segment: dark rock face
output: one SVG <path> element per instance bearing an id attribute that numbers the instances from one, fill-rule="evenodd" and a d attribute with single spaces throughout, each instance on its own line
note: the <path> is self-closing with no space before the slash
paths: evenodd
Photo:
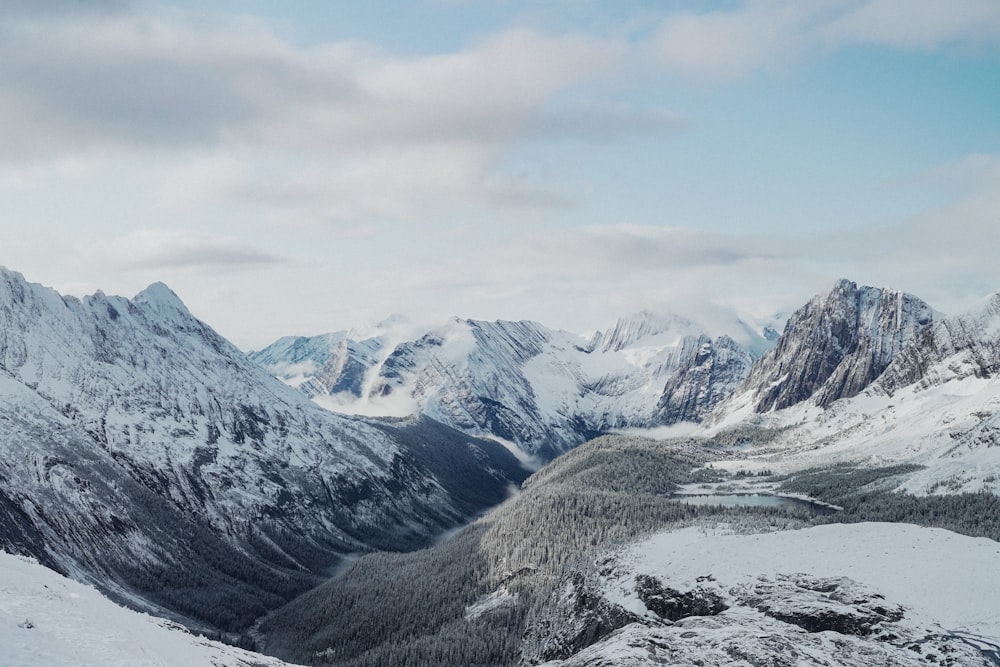
<path id="1" fill-rule="evenodd" d="M 848 578 L 816 578 L 803 575 L 790 576 L 779 576 L 775 581 L 762 581 L 738 594 L 739 603 L 752 607 L 774 619 L 797 626 L 811 633 L 828 631 L 862 637 L 877 633 L 881 624 L 898 622 L 904 615 L 902 608 L 886 602 L 883 596 Z"/>
<path id="2" fill-rule="evenodd" d="M 731 395 L 747 377 L 754 360 L 750 352 L 740 346 L 724 334 L 714 341 L 705 336 L 686 340 L 681 356 L 687 360 L 682 362 L 676 373 L 667 380 L 657 406 L 657 412 L 663 424 L 669 425 L 681 422 L 700 422 L 713 408 Z"/>
<path id="3" fill-rule="evenodd" d="M 827 407 L 836 400 L 855 396 L 877 379 L 903 349 L 924 334 L 934 322 L 934 312 L 925 302 L 911 295 L 896 291 L 869 287 L 859 287 L 851 281 L 840 280 L 828 294 L 816 297 L 792 315 L 776 346 L 754 366 L 744 386 L 755 390 L 756 412 L 786 408 L 811 398 L 822 407 Z"/>
<path id="4" fill-rule="evenodd" d="M 609 601 L 591 587 L 583 573 L 574 571 L 566 579 L 562 588 L 568 589 L 568 593 L 561 598 L 554 617 L 545 619 L 529 628 L 524 644 L 528 647 L 526 658 L 527 664 L 566 659 L 609 636 L 615 631 L 632 623 L 644 622 L 642 618 Z"/>
<path id="5" fill-rule="evenodd" d="M 646 608 L 665 620 L 674 621 L 693 616 L 713 616 L 721 613 L 729 608 L 718 594 L 708 589 L 700 588 L 691 591 L 683 592 L 668 587 L 654 577 L 647 575 L 639 575 L 636 579 L 636 592 Z"/>

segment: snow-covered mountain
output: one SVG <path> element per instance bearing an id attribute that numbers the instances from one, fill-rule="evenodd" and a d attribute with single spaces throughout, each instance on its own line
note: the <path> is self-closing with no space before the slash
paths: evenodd
<path id="1" fill-rule="evenodd" d="M 763 335 L 735 317 L 726 332 L 714 333 L 684 318 L 642 312 L 619 320 L 612 328 L 586 337 L 555 330 L 534 322 L 453 320 L 411 339 L 391 344 L 389 334 L 353 341 L 346 332 L 310 338 L 285 338 L 250 356 L 270 372 L 330 409 L 365 414 L 424 414 L 468 433 L 497 437 L 514 443 L 528 453 L 548 459 L 599 433 L 614 429 L 657 426 L 701 419 L 742 382 L 754 360 L 772 344 Z"/>
<path id="2" fill-rule="evenodd" d="M 761 358 L 742 387 L 709 417 L 702 433 L 709 435 L 731 428 L 770 429 L 773 435 L 766 447 L 747 450 L 745 457 L 728 463 L 731 469 L 792 470 L 841 462 L 910 463 L 925 467 L 911 475 L 901 489 L 915 494 L 1000 491 L 1000 301 L 1000 293 L 989 296 L 970 311 L 943 317 L 914 296 L 840 281 L 829 294 L 819 296 L 793 315 L 773 351 Z"/>
<path id="3" fill-rule="evenodd" d="M 129 300 L 98 293 L 80 300 L 28 282 L 19 274 L 0 269 L 0 511 L 0 545 L 129 597 L 133 594 L 224 628 L 240 628 L 264 611 L 311 584 L 346 552 L 414 546 L 500 501 L 525 474 L 510 453 L 494 442 L 475 440 L 427 419 L 390 424 L 333 414 L 272 377 L 189 312 L 167 287 L 156 283 Z"/>
<path id="4" fill-rule="evenodd" d="M 968 377 L 993 378 L 1000 369 L 1000 291 L 984 299 L 980 304 L 963 313 L 941 319 L 932 327 L 925 329 L 920 337 L 911 341 L 892 362 L 877 382 L 887 393 L 915 383 L 928 387 Z"/>
<path id="5" fill-rule="evenodd" d="M 901 350 L 918 339 L 934 320 L 935 312 L 918 297 L 897 291 L 857 285 L 849 280 L 840 280 L 828 293 L 816 296 L 791 316 L 774 348 L 755 365 L 744 385 L 754 391 L 756 412 L 784 409 L 808 399 L 826 408 L 836 400 L 857 395 L 881 375 Z"/>

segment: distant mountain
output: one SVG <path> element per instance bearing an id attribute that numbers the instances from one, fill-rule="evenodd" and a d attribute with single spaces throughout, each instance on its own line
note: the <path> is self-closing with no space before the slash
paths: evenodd
<path id="1" fill-rule="evenodd" d="M 848 280 L 840 280 L 828 293 L 817 296 L 792 314 L 774 348 L 755 363 L 743 387 L 754 392 L 755 411 L 760 412 L 783 409 L 809 399 L 826 408 L 839 399 L 857 395 L 879 377 L 902 350 L 920 338 L 937 317 L 933 309 L 917 297 L 898 291 L 858 285 Z"/>
<path id="2" fill-rule="evenodd" d="M 519 482 L 526 474 L 510 453 L 494 442 L 477 440 L 426 419 L 384 423 L 333 414 L 273 378 L 192 314 L 164 284 L 154 284 L 130 300 L 98 293 L 80 300 L 28 282 L 19 274 L 0 269 L 0 477 L 0 548 L 34 556 L 51 567 L 97 582 L 124 597 L 135 595 L 220 628 L 239 628 L 289 596 L 311 585 L 347 552 L 414 547 L 505 498 L 509 484 Z"/>
<path id="3" fill-rule="evenodd" d="M 529 454 L 548 459 L 600 433 L 619 428 L 660 426 L 685 421 L 698 422 L 742 382 L 755 358 L 772 344 L 761 334 L 734 317 L 729 334 L 711 335 L 704 327 L 677 316 L 641 312 L 618 321 L 612 328 L 586 337 L 550 329 L 536 322 L 483 321 L 455 319 L 411 339 L 391 344 L 389 334 L 356 341 L 343 332 L 310 338 L 284 338 L 249 357 L 289 384 L 331 409 L 370 414 L 424 414 L 471 434 L 497 437 L 515 444 Z"/>
<path id="4" fill-rule="evenodd" d="M 718 407 L 706 421 L 704 433 L 714 434 L 729 428 L 739 432 L 769 431 L 769 452 L 756 454 L 748 467 L 783 470 L 861 461 L 896 462 L 920 465 L 901 488 L 917 494 L 1000 491 L 1000 331 L 1000 293 L 993 294 L 968 311 L 947 317 L 935 311 L 915 296 L 888 289 L 860 287 L 849 281 L 840 281 L 827 293 L 819 295 L 793 314 L 773 350 L 755 363 L 744 384 Z"/>

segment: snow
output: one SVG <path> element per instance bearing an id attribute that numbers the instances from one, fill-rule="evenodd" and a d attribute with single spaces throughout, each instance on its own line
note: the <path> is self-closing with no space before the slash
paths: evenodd
<path id="1" fill-rule="evenodd" d="M 483 596 L 471 605 L 466 607 L 464 617 L 466 621 L 476 620 L 489 613 L 507 606 L 512 606 L 516 604 L 519 596 L 518 593 L 512 593 L 505 588 L 501 588 L 491 593 Z"/>
<path id="2" fill-rule="evenodd" d="M 636 573 L 652 574 L 682 590 L 696 587 L 698 577 L 711 574 L 723 589 L 751 582 L 762 576 L 772 578 L 779 574 L 805 574 L 821 577 L 846 577 L 869 586 L 907 609 L 910 619 L 937 624 L 948 630 L 968 632 L 1000 640 L 1000 543 L 988 539 L 963 536 L 943 529 L 918 527 L 911 524 L 863 523 L 823 525 L 800 530 L 740 536 L 696 527 L 658 534 L 627 549 L 620 558 L 624 570 L 608 584 L 608 598 L 634 610 L 645 609 L 635 595 L 631 581 Z"/>
<path id="3" fill-rule="evenodd" d="M 288 663 L 192 635 L 173 623 L 121 607 L 99 594 L 95 589 L 65 578 L 29 559 L 0 552 L 0 664 L 21 667 L 99 667 L 219 667 L 280 667 Z"/>
<path id="4" fill-rule="evenodd" d="M 544 446 L 557 450 L 576 445 L 581 422 L 594 431 L 615 427 L 642 427 L 657 423 L 658 404 L 666 382 L 675 376 L 707 340 L 704 327 L 675 316 L 641 313 L 618 321 L 613 328 L 590 338 L 550 329 L 533 322 L 487 322 L 455 318 L 408 341 L 379 339 L 381 353 L 353 359 L 366 367 L 359 397 L 346 390 L 323 394 L 323 388 L 335 387 L 343 375 L 332 352 L 320 345 L 321 337 L 280 340 L 251 357 L 291 386 L 300 386 L 315 402 L 329 410 L 357 415 L 402 417 L 421 413 L 478 436 L 516 434 L 517 445 L 529 454 Z M 770 345 L 735 316 L 726 321 L 735 337 Z M 495 403 L 516 412 L 517 419 L 498 428 L 486 418 Z M 294 366 L 307 346 L 316 369 Z"/>
<path id="5" fill-rule="evenodd" d="M 825 410 L 808 401 L 783 410 L 762 415 L 752 415 L 752 391 L 735 396 L 693 436 L 710 437 L 726 429 L 750 423 L 763 428 L 788 429 L 775 440 L 761 447 L 740 450 L 729 460 L 716 462 L 714 466 L 731 471 L 769 469 L 781 473 L 842 463 L 881 466 L 904 462 L 923 465 L 927 468 L 911 475 L 900 489 L 919 495 L 946 492 L 1000 491 L 1000 447 L 996 447 L 996 435 L 1000 428 L 1000 378 L 982 378 L 960 373 L 945 381 L 924 386 L 920 382 L 887 394 L 875 386 L 852 398 L 839 400 Z M 955 368 L 955 358 L 945 359 L 939 366 Z"/>

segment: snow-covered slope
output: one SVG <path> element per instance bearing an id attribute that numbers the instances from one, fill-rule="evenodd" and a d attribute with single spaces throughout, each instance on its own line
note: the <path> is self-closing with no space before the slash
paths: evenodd
<path id="1" fill-rule="evenodd" d="M 414 334 L 418 329 L 402 316 L 394 315 L 371 327 L 305 337 L 288 336 L 280 339 L 262 350 L 250 353 L 249 357 L 273 375 L 310 397 L 322 397 L 326 400 L 339 400 L 348 405 L 353 404 L 370 392 L 371 388 L 365 385 L 369 370 L 382 363 L 395 346 Z"/>
<path id="2" fill-rule="evenodd" d="M 385 335 L 355 342 L 346 337 L 319 355 L 305 350 L 322 350 L 330 338 L 283 339 L 250 357 L 330 409 L 365 414 L 424 414 L 472 434 L 494 436 L 514 443 L 529 453 L 548 458 L 610 429 L 653 426 L 699 420 L 741 383 L 755 358 L 771 343 L 734 316 L 726 332 L 714 332 L 683 318 L 643 312 L 622 319 L 606 332 L 598 332 L 589 338 L 551 329 L 534 322 L 483 321 L 454 319 L 413 339 L 389 346 Z"/>
<path id="3" fill-rule="evenodd" d="M 36 557 L 69 573 L 140 592 L 165 605 L 226 627 L 236 627 L 309 584 L 344 553 L 367 549 L 409 547 L 503 499 L 508 485 L 524 476 L 512 455 L 494 443 L 478 441 L 427 422 L 387 425 L 329 413 L 278 381 L 191 314 L 167 287 L 156 283 L 130 300 L 98 294 L 79 300 L 27 281 L 19 274 L 0 269 L 0 485 L 0 546 Z M 193 581 L 178 574 L 191 569 Z"/>
<path id="4" fill-rule="evenodd" d="M 546 665 L 568 667 L 671 665 L 835 665 L 865 667 L 878 663 L 901 666 L 935 664 L 990 665 L 1000 642 L 1000 621 L 996 602 L 1000 597 L 1000 548 L 990 539 L 965 537 L 945 530 L 901 524 L 865 523 L 820 526 L 801 530 L 741 536 L 697 527 L 659 534 L 602 560 L 585 584 L 580 577 L 563 593 L 562 608 L 569 611 L 583 595 L 591 609 L 602 609 L 601 618 L 621 628 L 600 641 Z M 560 655 L 575 615 L 570 611 L 569 624 L 556 623 L 546 650 Z M 599 618 L 592 617 L 594 631 L 600 632 Z"/>
<path id="5" fill-rule="evenodd" d="M 15 667 L 220 667 L 280 667 L 289 663 L 192 635 L 174 623 L 126 609 L 110 601 L 93 588 L 67 579 L 29 559 L 0 552 L 0 664 Z"/>

